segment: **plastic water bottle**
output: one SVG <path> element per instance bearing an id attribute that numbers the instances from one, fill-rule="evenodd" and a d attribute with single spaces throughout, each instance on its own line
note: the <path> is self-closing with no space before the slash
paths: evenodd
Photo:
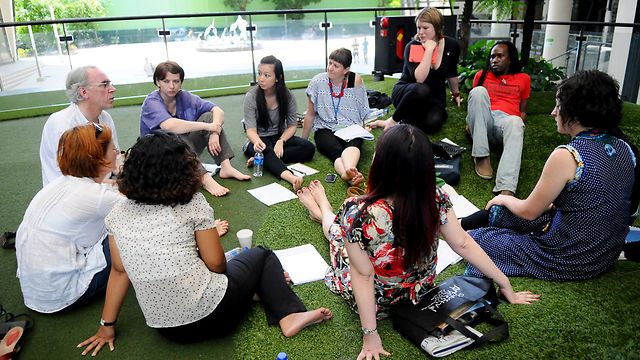
<path id="1" fill-rule="evenodd" d="M 226 252 L 225 255 L 226 260 L 228 261 L 232 259 L 240 253 L 249 249 L 246 247 L 241 247 L 243 248 L 237 247 L 233 249 Z"/>
<path id="2" fill-rule="evenodd" d="M 281 352 L 276 356 L 276 360 L 288 360 L 288 356 L 285 352 Z"/>
<path id="3" fill-rule="evenodd" d="M 261 177 L 263 174 L 263 172 L 264 156 L 261 151 L 257 151 L 254 156 L 253 169 L 253 176 L 256 177 Z"/>

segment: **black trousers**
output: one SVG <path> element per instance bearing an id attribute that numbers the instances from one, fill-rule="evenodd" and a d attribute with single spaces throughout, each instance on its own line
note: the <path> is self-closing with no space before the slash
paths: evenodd
<path id="1" fill-rule="evenodd" d="M 408 84 L 396 84 L 393 89 L 392 96 L 393 103 L 396 109 L 393 117 L 395 121 L 411 124 L 419 128 L 428 135 L 432 135 L 438 133 L 442 128 L 447 119 L 447 114 L 444 102 L 440 99 L 434 97 L 429 86 L 422 83 L 410 83 Z"/>
<path id="2" fill-rule="evenodd" d="M 240 254 L 228 262 L 226 274 L 228 281 L 228 287 L 222 300 L 213 312 L 206 317 L 193 323 L 175 327 L 157 329 L 166 337 L 177 342 L 189 342 L 200 341 L 214 337 L 226 336 L 236 329 L 253 305 L 253 295 L 258 293 L 264 308 L 268 323 L 272 325 L 277 323 L 283 318 L 293 313 L 303 312 L 307 309 L 285 280 L 282 267 L 276 255 L 270 250 L 260 247 L 255 247 Z"/>
<path id="3" fill-rule="evenodd" d="M 287 169 L 286 163 L 294 163 L 310 161 L 313 157 L 315 153 L 315 147 L 311 142 L 295 135 L 287 141 L 283 147 L 284 152 L 281 158 L 278 158 L 273 151 L 275 144 L 281 135 L 259 137 L 265 143 L 266 147 L 263 152 L 264 158 L 264 168 L 272 174 L 279 178 L 282 173 Z M 250 157 L 254 156 L 255 152 L 253 144 L 249 141 L 244 152 L 246 156 Z"/>
<path id="4" fill-rule="evenodd" d="M 336 136 L 334 134 L 330 129 L 320 129 L 315 131 L 314 135 L 314 139 L 319 152 L 330 159 L 332 162 L 341 157 L 342 152 L 348 147 L 352 146 L 360 149 L 364 140 L 360 138 L 352 139 L 351 141 L 347 142 Z"/>

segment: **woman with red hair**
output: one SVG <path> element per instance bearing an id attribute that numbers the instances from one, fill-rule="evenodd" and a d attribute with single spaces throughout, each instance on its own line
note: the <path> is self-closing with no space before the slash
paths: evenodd
<path id="1" fill-rule="evenodd" d="M 26 211 L 16 237 L 17 272 L 26 307 L 42 313 L 51 313 L 77 306 L 104 292 L 111 266 L 111 261 L 104 218 L 121 197 L 116 189 L 109 184 L 102 183 L 105 177 L 115 169 L 117 150 L 113 144 L 111 128 L 97 124 L 92 124 L 68 129 L 59 140 L 57 159 L 62 176 L 51 182 L 36 194 Z"/>

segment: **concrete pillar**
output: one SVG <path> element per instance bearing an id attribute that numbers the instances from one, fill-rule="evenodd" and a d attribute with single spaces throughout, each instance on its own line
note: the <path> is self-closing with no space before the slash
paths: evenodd
<path id="1" fill-rule="evenodd" d="M 13 0 L 0 0 L 0 9 L 4 22 L 14 22 L 13 11 Z M 17 62 L 16 43 L 16 35 L 14 26 L 9 28 L 4 28 L 6 32 L 7 39 L 13 60 Z"/>
<path id="2" fill-rule="evenodd" d="M 622 89 L 624 81 L 633 29 L 630 27 L 616 27 L 614 31 L 613 37 L 611 54 L 608 69 L 608 73 L 620 83 L 620 88 Z M 616 23 L 633 23 L 635 18 L 637 4 L 637 0 L 619 0 L 616 18 Z"/>
<path id="3" fill-rule="evenodd" d="M 546 27 L 543 54 L 543 59 L 550 60 L 559 56 L 567 51 L 567 47 L 569 31 L 569 25 L 547 25 Z M 570 21 L 573 5 L 573 0 L 550 0 L 549 2 L 547 20 L 550 21 Z M 557 59 L 553 60 L 553 65 L 557 67 L 562 66 L 566 66 L 566 59 L 562 57 Z"/>
<path id="4" fill-rule="evenodd" d="M 491 26 L 490 37 L 500 37 L 509 38 L 510 34 L 510 24 L 498 24 L 492 23 Z M 492 12 L 492 20 L 498 20 L 497 16 L 498 12 L 495 8 Z"/>

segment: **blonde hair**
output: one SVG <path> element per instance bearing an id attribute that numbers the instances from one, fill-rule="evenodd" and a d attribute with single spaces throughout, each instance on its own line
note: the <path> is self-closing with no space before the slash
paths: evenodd
<path id="1" fill-rule="evenodd" d="M 442 14 L 438 9 L 429 7 L 425 7 L 416 15 L 415 19 L 416 27 L 418 26 L 418 22 L 420 21 L 429 23 L 433 25 L 436 35 L 436 42 L 444 38 L 444 18 Z M 413 39 L 418 40 L 418 36 L 417 32 Z"/>

